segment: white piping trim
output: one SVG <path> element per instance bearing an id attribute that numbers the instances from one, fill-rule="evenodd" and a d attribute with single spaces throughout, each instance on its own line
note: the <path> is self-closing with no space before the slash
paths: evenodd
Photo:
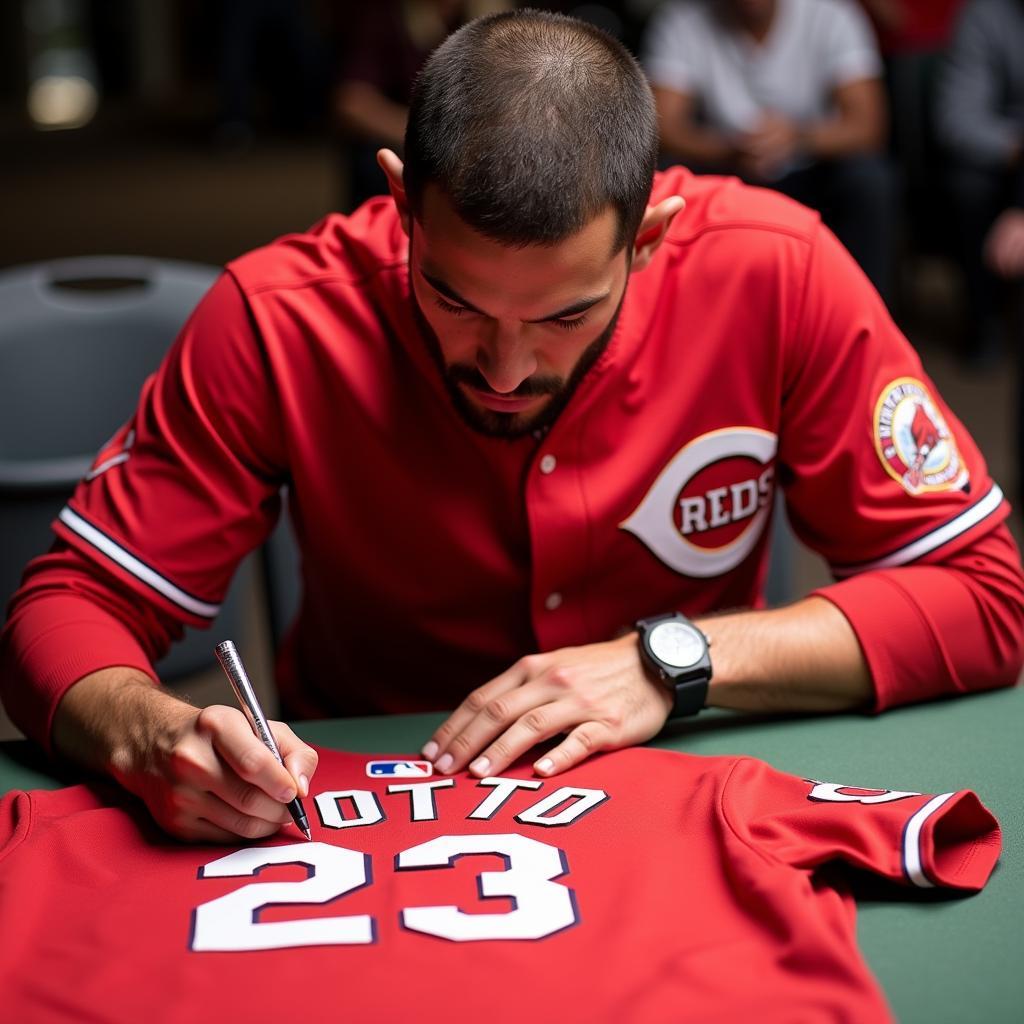
<path id="1" fill-rule="evenodd" d="M 922 829 L 927 820 L 956 794 L 950 792 L 933 797 L 930 801 L 916 811 L 906 824 L 903 840 L 903 855 L 905 871 L 910 881 L 915 885 L 922 888 L 934 888 L 935 884 L 924 874 L 920 841 Z"/>
<path id="2" fill-rule="evenodd" d="M 93 480 L 107 470 L 128 460 L 130 456 L 130 452 L 122 452 L 101 463 L 87 474 L 85 477 L 86 482 Z"/>
<path id="3" fill-rule="evenodd" d="M 1005 497 L 998 485 L 993 484 L 991 490 L 975 504 L 954 518 L 922 537 L 890 554 L 878 559 L 853 566 L 833 567 L 833 573 L 838 579 L 861 572 L 902 565 L 913 561 L 949 542 L 995 512 Z"/>
<path id="4" fill-rule="evenodd" d="M 66 505 L 61 511 L 58 518 L 70 529 L 125 570 L 186 611 L 204 618 L 214 619 L 220 610 L 220 605 L 207 603 L 194 598 L 135 557 L 81 517 Z"/>

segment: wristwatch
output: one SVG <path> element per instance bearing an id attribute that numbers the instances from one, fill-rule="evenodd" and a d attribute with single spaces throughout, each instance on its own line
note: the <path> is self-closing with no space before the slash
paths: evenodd
<path id="1" fill-rule="evenodd" d="M 674 703 L 668 719 L 695 715 L 704 707 L 712 671 L 708 639 L 695 624 L 677 611 L 669 614 L 638 620 L 635 625 L 639 635 L 640 654 L 645 665 L 656 678 L 667 681 L 674 692 Z"/>

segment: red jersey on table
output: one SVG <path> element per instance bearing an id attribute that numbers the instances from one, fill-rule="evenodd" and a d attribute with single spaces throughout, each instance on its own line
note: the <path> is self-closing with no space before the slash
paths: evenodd
<path id="1" fill-rule="evenodd" d="M 1014 627 L 989 620 L 983 586 L 1006 589 L 1009 617 L 1022 582 L 1004 529 L 957 579 L 906 576 L 890 584 L 879 571 L 945 560 L 996 531 L 1009 510 L 971 438 L 944 404 L 863 274 L 814 213 L 772 192 L 676 169 L 656 177 L 652 202 L 678 192 L 688 201 L 648 268 L 631 277 L 614 336 L 547 433 L 512 441 L 478 435 L 460 419 L 413 311 L 405 237 L 390 199 L 372 200 L 351 217 L 330 216 L 309 233 L 288 237 L 235 261 L 192 316 L 162 369 L 145 387 L 137 414 L 106 447 L 54 526 L 71 550 L 39 559 L 36 569 L 57 583 L 68 566 L 67 602 L 83 591 L 80 565 L 109 581 L 90 608 L 51 598 L 51 611 L 20 627 L 43 592 L 29 580 L 10 622 L 26 636 L 11 658 L 10 680 L 26 671 L 33 685 L 11 683 L 4 700 L 24 729 L 41 739 L 63 689 L 89 671 L 114 664 L 151 672 L 150 661 L 181 623 L 208 624 L 241 557 L 264 540 L 276 521 L 284 482 L 303 562 L 305 601 L 279 662 L 279 682 L 291 718 L 448 708 L 524 654 L 610 639 L 639 618 L 677 608 L 690 615 L 760 604 L 773 494 L 781 484 L 795 530 L 844 580 L 821 591 L 849 617 L 868 657 L 880 707 L 995 681 L 1016 655 Z M 942 654 L 947 617 L 963 640 L 965 665 L 951 667 Z M 117 634 L 96 605 L 133 624 Z M 432 686 L 418 684 L 429 664 Z"/>
<path id="2" fill-rule="evenodd" d="M 979 890 L 999 856 L 999 825 L 972 792 L 928 796 L 904 791 L 867 790 L 786 775 L 752 759 L 714 758 L 635 749 L 604 755 L 553 780 L 533 779 L 526 764 L 492 779 L 428 777 L 429 764 L 323 751 L 308 805 L 314 841 L 307 844 L 292 827 L 273 839 L 239 849 L 185 846 L 160 836 L 142 806 L 106 788 L 10 794 L 0 803 L 0 986 L 9 1019 L 182 1022 L 200 1019 L 337 1021 L 623 1021 L 648 1022 L 889 1020 L 891 1011 L 855 947 L 855 907 L 838 874 L 815 869 L 836 861 L 912 886 Z"/>

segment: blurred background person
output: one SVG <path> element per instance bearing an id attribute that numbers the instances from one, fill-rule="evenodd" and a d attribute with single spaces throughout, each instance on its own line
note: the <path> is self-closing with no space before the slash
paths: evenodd
<path id="1" fill-rule="evenodd" d="M 1003 307 L 1010 294 L 1020 291 L 1021 208 L 1024 204 L 1019 188 L 1024 142 L 1024 0 L 973 0 L 962 11 L 936 89 L 935 125 L 946 156 L 946 177 L 957 233 L 957 255 L 963 270 L 966 289 L 966 322 L 961 345 L 961 356 L 968 365 L 983 367 L 998 361 L 1002 351 Z M 1006 285 L 1017 279 L 1017 288 Z"/>
<path id="2" fill-rule="evenodd" d="M 343 135 L 348 168 L 348 209 L 354 209 L 369 197 L 387 192 L 385 179 L 376 162 L 376 151 L 385 145 L 401 155 L 410 94 L 414 79 L 425 58 L 446 36 L 472 18 L 514 6 L 501 0 L 378 0 L 346 13 L 351 20 L 333 102 L 335 115 Z"/>
<path id="3" fill-rule="evenodd" d="M 698 171 L 737 174 L 750 182 L 771 187 L 819 210 L 885 298 L 889 297 L 893 244 L 892 174 L 883 153 L 887 120 L 881 61 L 872 30 L 863 12 L 849 0 L 670 0 L 654 13 L 644 39 L 643 58 L 655 92 L 664 153 Z"/>
<path id="4" fill-rule="evenodd" d="M 1012 199 L 1009 206 L 999 213 L 985 239 L 984 258 L 986 266 L 993 272 L 1012 284 L 1015 299 L 1013 317 L 1017 371 L 1016 433 L 1017 489 L 1018 504 L 1024 500 L 1024 167 L 1019 159 Z"/>
<path id="5" fill-rule="evenodd" d="M 896 175 L 898 250 L 896 300 L 900 319 L 913 318 L 921 298 L 912 294 L 926 283 L 925 273 L 947 275 L 952 250 L 952 229 L 946 219 L 934 217 L 934 210 L 946 202 L 944 184 L 934 171 L 940 155 L 932 116 L 936 76 L 951 38 L 956 17 L 965 0 L 859 0 L 876 29 L 884 66 L 891 127 L 889 149 Z"/>

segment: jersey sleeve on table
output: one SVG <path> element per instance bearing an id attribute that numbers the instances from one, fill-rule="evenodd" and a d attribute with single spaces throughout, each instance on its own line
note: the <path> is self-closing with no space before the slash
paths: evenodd
<path id="1" fill-rule="evenodd" d="M 790 520 L 802 540 L 825 557 L 837 577 L 847 577 L 866 570 L 937 561 L 995 527 L 1010 510 L 972 438 L 944 402 L 873 288 L 829 230 L 821 225 L 814 245 L 801 312 L 787 353 L 781 419 L 779 462 Z"/>
<path id="2" fill-rule="evenodd" d="M 239 560 L 267 537 L 278 515 L 283 459 L 276 399 L 270 375 L 244 300 L 232 277 L 224 274 L 200 303 L 157 373 L 145 383 L 136 413 L 103 449 L 53 526 L 59 537 L 142 598 L 189 625 L 204 626 L 212 620 Z"/>
<path id="3" fill-rule="evenodd" d="M 943 887 L 975 892 L 984 886 L 999 856 L 1001 840 L 999 824 L 974 793 L 966 790 L 931 795 L 907 791 L 863 788 L 815 779 L 802 779 L 778 771 L 761 762 L 745 758 L 735 765 L 723 792 L 724 809 L 730 826 L 740 839 L 765 856 L 797 868 L 812 869 L 834 860 L 919 888 Z"/>

